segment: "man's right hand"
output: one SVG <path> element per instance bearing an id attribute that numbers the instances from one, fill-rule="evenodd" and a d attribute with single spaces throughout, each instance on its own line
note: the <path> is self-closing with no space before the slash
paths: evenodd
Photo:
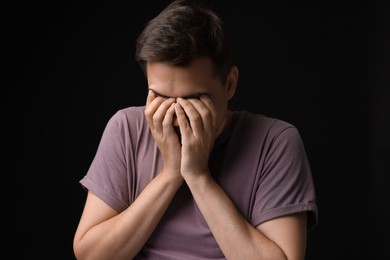
<path id="1" fill-rule="evenodd" d="M 181 151 L 181 146 L 179 138 L 175 131 L 173 124 L 175 113 L 175 108 L 174 108 L 176 100 L 173 98 L 165 98 L 158 96 L 151 90 L 149 90 L 146 103 L 145 115 L 155 141 L 163 158 L 164 164 L 162 172 L 166 172 L 174 174 L 180 175 Z"/>

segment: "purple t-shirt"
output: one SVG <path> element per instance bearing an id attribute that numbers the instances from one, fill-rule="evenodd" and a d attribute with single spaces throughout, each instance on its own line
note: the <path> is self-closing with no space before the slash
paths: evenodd
<path id="1" fill-rule="evenodd" d="M 235 111 L 233 123 L 217 139 L 210 157 L 209 167 L 214 178 L 229 196 L 243 216 L 254 226 L 276 217 L 308 210 L 308 228 L 311 229 L 317 224 L 318 216 L 314 186 L 310 168 L 299 132 L 294 126 L 284 121 L 244 111 Z M 87 173 L 80 183 L 118 212 L 125 210 L 137 197 L 148 183 L 158 174 L 162 166 L 162 159 L 150 131 L 144 115 L 144 106 L 121 108 L 107 123 L 94 159 Z M 138 255 L 138 259 L 225 259 L 192 196 L 187 185 L 183 183 L 154 232 Z"/>

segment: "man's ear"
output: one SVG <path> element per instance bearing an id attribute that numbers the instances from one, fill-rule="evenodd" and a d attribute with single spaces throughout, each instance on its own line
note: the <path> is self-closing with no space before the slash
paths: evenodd
<path id="1" fill-rule="evenodd" d="M 228 75 L 226 82 L 226 88 L 228 92 L 229 101 L 235 94 L 239 75 L 239 71 L 237 67 L 238 66 L 232 66 Z"/>

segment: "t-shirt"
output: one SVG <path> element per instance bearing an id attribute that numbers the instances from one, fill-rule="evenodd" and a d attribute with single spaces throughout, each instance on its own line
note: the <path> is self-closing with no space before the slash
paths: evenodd
<path id="1" fill-rule="evenodd" d="M 254 226 L 274 218 L 293 213 L 308 211 L 308 227 L 310 231 L 317 223 L 318 217 L 314 185 L 309 164 L 301 137 L 296 127 L 282 120 L 244 111 L 234 111 L 232 124 L 216 139 L 209 161 L 209 166 L 212 176 L 228 195 L 245 218 Z M 95 156 L 87 173 L 79 183 L 118 212 L 125 210 L 137 197 L 148 183 L 158 174 L 162 167 L 162 158 L 155 143 L 144 114 L 145 106 L 135 106 L 121 109 L 114 114 L 107 123 Z M 184 182 L 177 192 L 159 224 L 138 255 L 138 259 L 225 259 L 218 245 L 194 200 L 188 187 Z"/>

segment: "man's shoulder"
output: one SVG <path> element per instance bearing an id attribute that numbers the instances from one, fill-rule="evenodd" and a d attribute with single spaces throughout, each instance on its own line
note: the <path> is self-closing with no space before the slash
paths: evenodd
<path id="1" fill-rule="evenodd" d="M 117 110 L 115 114 L 112 117 L 120 121 L 127 120 L 125 121 L 132 120 L 138 118 L 143 118 L 144 116 L 144 114 L 145 106 L 128 106 L 130 107 L 125 107 Z"/>
<path id="2" fill-rule="evenodd" d="M 131 107 L 126 107 L 119 109 L 113 114 L 109 120 L 108 125 L 115 126 L 116 126 L 120 128 L 126 127 L 127 129 L 130 125 L 134 125 L 139 127 L 144 125 L 146 122 L 144 115 L 145 106 L 129 106 Z"/>
<path id="3" fill-rule="evenodd" d="M 245 111 L 235 111 L 237 118 L 241 123 L 248 124 L 253 126 L 257 126 L 263 129 L 278 129 L 295 128 L 295 126 L 289 122 L 286 121 L 280 118 L 275 117 L 264 114 Z"/>
<path id="4" fill-rule="evenodd" d="M 117 113 L 124 115 L 130 115 L 128 116 L 135 115 L 142 115 L 144 114 L 145 106 L 128 106 L 130 107 L 125 107 L 118 110 Z"/>

